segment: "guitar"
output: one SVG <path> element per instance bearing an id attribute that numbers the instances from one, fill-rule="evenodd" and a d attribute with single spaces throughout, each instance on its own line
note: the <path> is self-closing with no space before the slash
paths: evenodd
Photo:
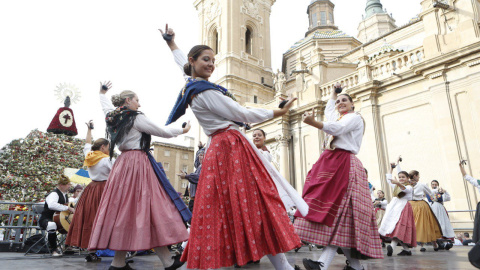
<path id="1" fill-rule="evenodd" d="M 67 210 L 65 211 L 58 212 L 60 211 L 54 212 L 53 221 L 56 223 L 58 232 L 62 234 L 67 234 L 71 223 L 73 219 L 74 214 Z M 74 208 L 75 204 L 71 202 L 71 203 L 68 204 L 68 206 Z"/>

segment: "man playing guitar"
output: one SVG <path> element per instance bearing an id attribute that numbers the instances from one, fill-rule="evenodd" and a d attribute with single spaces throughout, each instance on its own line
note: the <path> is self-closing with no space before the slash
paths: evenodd
<path id="1" fill-rule="evenodd" d="M 49 194 L 46 198 L 44 208 L 39 221 L 40 227 L 47 230 L 50 249 L 52 252 L 52 256 L 62 256 L 62 252 L 57 246 L 57 238 L 56 234 L 57 228 L 57 224 L 54 222 L 53 217 L 56 211 L 69 211 L 73 214 L 75 212 L 74 208 L 67 206 L 68 200 L 67 193 L 71 186 L 69 178 L 63 175 L 61 175 L 58 180 L 57 188 Z"/>

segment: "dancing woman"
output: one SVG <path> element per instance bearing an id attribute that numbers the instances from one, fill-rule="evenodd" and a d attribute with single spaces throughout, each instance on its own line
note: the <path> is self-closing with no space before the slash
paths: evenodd
<path id="1" fill-rule="evenodd" d="M 445 190 L 439 186 L 439 183 L 437 180 L 431 181 L 431 190 L 433 197 L 427 196 L 431 208 L 440 225 L 442 231 L 443 237 L 442 239 L 437 239 L 437 242 L 441 244 L 444 240 L 448 242 L 445 246 L 445 249 L 448 250 L 453 247 L 453 243 L 455 235 L 453 228 L 449 219 L 448 213 L 446 209 L 443 204 L 447 201 L 451 200 L 450 194 Z"/>
<path id="2" fill-rule="evenodd" d="M 347 94 L 337 95 L 336 91 L 332 91 L 332 95 L 325 108 L 326 122 L 315 121 L 315 111 L 305 113 L 303 122 L 321 130 L 328 134 L 324 146 L 325 150 L 307 175 L 303 192 L 303 197 L 309 206 L 309 213 L 304 218 L 300 213 L 296 212 L 295 228 L 301 239 L 314 244 L 324 246 L 322 254 L 318 261 L 307 259 L 302 260 L 306 269 L 328 269 L 339 247 L 342 250 L 349 262 L 345 269 L 361 269 L 362 267 L 358 259 L 377 258 L 383 258 L 382 250 L 374 213 L 365 170 L 361 162 L 355 155 L 359 153 L 365 127 L 363 119 L 360 115 L 354 112 L 354 104 L 351 97 Z M 337 107 L 339 117 L 335 111 Z"/>
<path id="3" fill-rule="evenodd" d="M 182 261 L 187 261 L 187 268 L 210 269 L 233 266 L 236 262 L 240 267 L 251 261 L 257 261 L 266 254 L 276 269 L 292 269 L 283 253 L 300 246 L 301 242 L 288 218 L 287 214 L 274 181 L 279 182 L 285 193 L 289 194 L 305 215 L 308 211 L 308 207 L 284 178 L 280 176 L 252 142 L 239 131 L 242 122 L 254 123 L 263 121 L 286 114 L 296 99 L 290 100 L 283 109 L 276 110 L 256 109 L 247 109 L 239 105 L 228 90 L 208 81 L 215 68 L 214 52 L 209 46 L 199 45 L 192 48 L 188 55 L 188 61 L 184 69 L 186 75 L 191 76 L 178 98 L 167 124 L 174 122 L 185 113 L 187 106 L 191 108 L 203 130 L 210 137 L 202 167 L 196 199 L 195 213 L 192 219 L 189 241 L 182 256 Z"/>
<path id="4" fill-rule="evenodd" d="M 428 203 L 424 200 L 425 196 L 434 196 L 426 184 L 418 182 L 420 177 L 419 172 L 415 170 L 409 171 L 410 182 L 413 188 L 413 196 L 409 203 L 411 204 L 413 210 L 415 221 L 415 225 L 417 233 L 417 241 L 421 246 L 420 252 L 425 252 L 424 244 L 430 242 L 434 245 L 434 250 L 438 251 L 436 240 L 442 237 L 442 231 L 440 225 Z"/>
<path id="5" fill-rule="evenodd" d="M 93 122 L 91 121 L 87 124 L 88 132 L 87 130 L 86 143 L 84 149 L 85 159 L 84 164 L 88 169 L 89 175 L 92 180 L 87 186 L 80 197 L 75 207 L 76 211 L 69 229 L 66 241 L 66 245 L 79 247 L 84 249 L 88 248 L 93 225 L 95 218 L 109 174 L 115 161 L 109 158 L 109 149 L 110 145 L 109 141 L 103 138 L 99 138 L 92 143 L 92 136 Z M 101 261 L 96 255 L 95 250 L 89 250 L 89 254 L 85 258 L 87 262 Z"/>
<path id="6" fill-rule="evenodd" d="M 151 135 L 167 138 L 175 137 L 187 132 L 191 128 L 190 123 L 184 128 L 167 128 L 157 126 L 138 110 L 140 106 L 138 96 L 132 91 L 124 91 L 117 95 L 112 96 L 113 105 L 105 96 L 106 91 L 112 86 L 108 82 L 100 89 L 100 99 L 106 118 L 108 135 L 111 139 L 110 152 L 112 158 L 115 145 L 122 152 L 115 162 L 109 175 L 95 220 L 93 230 L 90 238 L 89 249 L 93 250 L 104 249 L 111 249 L 116 251 L 115 256 L 110 269 L 132 269 L 129 265 L 125 263 L 125 256 L 128 251 L 148 250 L 153 248 L 167 270 L 176 269 L 182 265 L 178 256 L 172 258 L 167 246 L 181 242 L 188 238 L 188 234 L 183 222 L 191 219 L 191 214 L 177 194 L 169 184 L 163 171 L 155 161 L 149 152 L 150 147 Z"/>
<path id="7" fill-rule="evenodd" d="M 412 254 L 410 250 L 411 247 L 416 247 L 416 230 L 412 207 L 408 202 L 408 201 L 412 199 L 413 189 L 409 184 L 409 174 L 404 171 L 399 171 L 398 175 L 399 181 L 393 179 L 392 172 L 395 164 L 391 162 L 390 172 L 386 176 L 388 184 L 394 189 L 393 194 L 393 198 L 387 206 L 384 217 L 379 229 L 379 232 L 382 237 L 387 240 L 391 240 L 391 244 L 387 246 L 387 256 L 392 256 L 393 252 L 399 242 L 402 245 L 403 249 L 397 256 L 411 256 Z"/>

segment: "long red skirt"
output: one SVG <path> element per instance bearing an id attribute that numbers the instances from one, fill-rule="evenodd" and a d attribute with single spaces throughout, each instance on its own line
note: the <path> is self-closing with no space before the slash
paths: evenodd
<path id="1" fill-rule="evenodd" d="M 179 212 L 159 181 L 145 152 L 137 150 L 124 152 L 118 157 L 109 175 L 95 220 L 88 248 L 92 250 L 106 249 L 128 251 L 148 250 L 154 248 L 178 243 L 188 239 L 188 234 Z"/>
<path id="2" fill-rule="evenodd" d="M 416 230 L 413 211 L 411 204 L 407 203 L 402 211 L 400 218 L 396 225 L 394 230 L 391 234 L 387 234 L 384 238 L 389 238 L 391 239 L 396 238 L 406 244 L 410 247 L 417 247 Z"/>
<path id="3" fill-rule="evenodd" d="M 95 218 L 102 196 L 107 181 L 92 181 L 85 189 L 82 194 L 75 207 L 75 213 L 67 235 L 66 245 L 78 247 L 85 249 L 89 248 L 88 247 L 92 229 Z"/>
<path id="4" fill-rule="evenodd" d="M 288 217 L 285 208 L 278 194 L 275 184 L 266 170 L 261 160 L 256 154 L 245 137 L 238 130 L 227 130 L 212 137 L 211 141 L 204 160 L 195 200 L 195 210 L 192 220 L 189 241 L 181 259 L 187 262 L 187 269 L 212 269 L 231 266 L 235 263 L 243 265 L 252 260 L 259 260 L 265 255 L 283 253 L 302 245 Z"/>
<path id="5" fill-rule="evenodd" d="M 374 211 L 372 204 L 365 171 L 361 162 L 354 154 L 350 154 L 350 162 L 348 179 L 333 179 L 330 181 L 348 181 L 348 186 L 339 206 L 332 226 L 308 220 L 301 217 L 296 218 L 294 224 L 296 231 L 302 240 L 311 243 L 324 246 L 333 245 L 341 247 L 355 249 L 355 257 L 364 259 L 371 258 L 383 258 L 383 254 Z M 322 171 L 329 172 L 333 168 L 312 168 L 312 171 Z M 311 177 L 308 181 L 322 181 L 320 173 L 318 176 Z M 323 152 L 320 158 L 321 159 L 326 155 L 330 155 L 329 150 Z M 313 166 L 321 165 L 325 163 L 318 162 Z M 331 190 L 328 192 L 339 192 L 336 190 Z"/>

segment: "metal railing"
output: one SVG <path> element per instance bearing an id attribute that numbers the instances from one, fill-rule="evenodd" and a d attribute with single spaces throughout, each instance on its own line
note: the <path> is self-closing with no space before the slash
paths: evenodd
<path id="1" fill-rule="evenodd" d="M 476 212 L 476 210 L 451 210 L 449 211 L 447 210 L 448 213 L 465 213 Z M 463 227 L 457 228 L 453 227 L 454 231 L 473 231 L 473 227 Z M 474 223 L 471 221 L 464 221 L 460 220 L 458 221 L 452 220 L 449 222 L 458 224 L 461 223 Z"/>
<path id="2" fill-rule="evenodd" d="M 22 248 L 24 246 L 25 240 L 31 236 L 34 229 L 36 235 L 40 229 L 39 226 L 34 224 L 38 224 L 39 219 L 41 214 L 35 211 L 33 206 L 40 203 L 24 202 L 10 202 L 0 201 L 0 217 L 3 224 L 0 224 L 0 238 L 3 234 L 3 238 L 4 239 L 0 240 L 0 244 L 10 243 L 10 247 L 14 244 L 22 244 Z M 9 205 L 20 205 L 28 208 L 25 210 L 9 210 Z"/>

